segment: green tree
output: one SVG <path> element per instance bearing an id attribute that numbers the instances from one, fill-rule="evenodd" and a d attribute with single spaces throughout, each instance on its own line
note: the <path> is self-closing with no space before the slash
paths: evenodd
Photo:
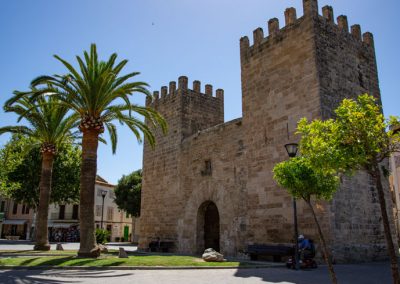
<path id="1" fill-rule="evenodd" d="M 153 128 L 160 127 L 165 134 L 167 128 L 166 123 L 159 113 L 152 108 L 139 106 L 130 102 L 130 96 L 136 93 L 141 93 L 149 96 L 146 83 L 138 81 L 134 82 L 127 82 L 132 78 L 138 75 L 138 71 L 124 75 L 119 75 L 128 61 L 126 59 L 116 64 L 117 54 L 113 53 L 107 61 L 99 60 L 95 44 L 91 44 L 90 52 L 84 52 L 84 58 L 76 57 L 80 70 L 75 69 L 71 64 L 58 56 L 54 56 L 68 69 L 68 74 L 61 76 L 57 75 L 51 76 L 41 76 L 33 81 L 31 85 L 41 89 L 41 94 L 51 94 L 56 96 L 80 117 L 80 123 L 79 128 L 82 133 L 82 160 L 80 190 L 80 227 L 81 235 L 78 255 L 82 257 L 99 257 L 100 251 L 96 244 L 94 225 L 94 199 L 95 181 L 97 169 L 97 151 L 99 139 L 104 141 L 101 136 L 105 129 L 109 131 L 113 154 L 116 150 L 117 138 L 117 128 L 113 121 L 118 122 L 122 125 L 126 124 L 136 137 L 138 141 L 142 141 L 141 132 L 152 147 L 155 145 L 155 138 L 152 132 Z M 138 114 L 146 119 L 148 123 L 145 123 L 131 114 Z"/>
<path id="2" fill-rule="evenodd" d="M 326 243 L 325 239 L 312 204 L 312 200 L 315 199 L 331 200 L 339 185 L 339 179 L 335 172 L 326 173 L 326 172 L 315 170 L 310 164 L 308 160 L 304 157 L 296 157 L 289 160 L 276 164 L 273 170 L 274 174 L 274 178 L 280 186 L 284 187 L 295 198 L 300 198 L 304 200 L 311 210 L 315 222 L 317 227 L 323 250 L 323 255 L 328 267 L 331 277 L 333 283 L 337 283 L 337 279 L 333 267 L 330 255 L 331 255 Z"/>
<path id="3" fill-rule="evenodd" d="M 11 138 L 0 151 L 0 163 L 5 166 L 0 168 L 1 183 L 0 186 L 0 192 L 4 195 L 20 203 L 27 204 L 33 208 L 37 208 L 39 204 L 39 187 L 41 168 L 41 161 L 40 146 L 34 144 L 33 140 L 24 136 L 14 134 Z M 52 186 L 50 194 L 50 202 L 59 204 L 74 203 L 79 202 L 79 176 L 81 151 L 79 146 L 75 146 L 70 143 L 65 143 L 59 147 L 57 154 L 54 161 L 52 179 Z"/>
<path id="4" fill-rule="evenodd" d="M 48 216 L 48 208 L 50 201 L 53 165 L 57 150 L 65 141 L 69 141 L 74 137 L 71 131 L 76 125 L 74 116 L 68 116 L 68 108 L 59 104 L 59 100 L 55 97 L 40 97 L 34 102 L 24 95 L 17 99 L 13 99 L 6 102 L 4 109 L 7 112 L 13 112 L 20 116 L 19 120 L 24 119 L 28 124 L 28 126 L 6 126 L 0 128 L 0 135 L 4 133 L 16 133 L 25 135 L 31 138 L 33 142 L 40 145 L 40 152 L 42 160 L 39 186 L 40 190 L 39 199 L 39 203 L 37 210 L 36 227 L 35 250 L 49 250 L 50 246 L 48 239 L 48 226 L 47 222 Z M 37 91 L 33 89 L 26 93 L 15 92 L 16 97 L 22 94 L 31 95 Z"/>
<path id="5" fill-rule="evenodd" d="M 390 130 L 394 126 L 399 124 L 398 119 L 393 117 L 389 119 L 384 118 L 381 108 L 376 102 L 375 98 L 366 94 L 359 96 L 357 100 L 345 99 L 335 112 L 337 118 L 325 121 L 316 120 L 309 123 L 305 118 L 301 120 L 298 127 L 298 132 L 302 135 L 301 142 L 301 153 L 309 158 L 314 168 L 324 169 L 329 171 L 333 169 L 339 171 L 347 173 L 359 170 L 365 170 L 374 181 L 379 200 L 387 247 L 391 262 L 392 275 L 394 283 L 400 283 L 396 253 L 392 238 L 383 186 L 382 179 L 389 171 L 386 167 L 387 161 L 391 154 L 400 150 L 400 135 Z"/>
<path id="6" fill-rule="evenodd" d="M 137 170 L 128 175 L 123 175 L 121 179 L 118 180 L 118 183 L 115 189 L 115 202 L 120 210 L 125 211 L 132 216 L 132 240 L 133 242 L 135 223 L 134 224 L 135 217 L 140 217 L 141 199 L 141 192 L 142 174 L 142 170 Z"/>

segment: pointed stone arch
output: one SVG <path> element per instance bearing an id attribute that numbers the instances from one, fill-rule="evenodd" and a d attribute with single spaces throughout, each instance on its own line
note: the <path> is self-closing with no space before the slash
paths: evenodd
<path id="1" fill-rule="evenodd" d="M 197 214 L 197 251 L 199 253 L 203 253 L 205 249 L 210 248 L 220 251 L 220 217 L 218 209 L 216 204 L 212 201 L 209 200 L 202 203 L 199 208 Z"/>

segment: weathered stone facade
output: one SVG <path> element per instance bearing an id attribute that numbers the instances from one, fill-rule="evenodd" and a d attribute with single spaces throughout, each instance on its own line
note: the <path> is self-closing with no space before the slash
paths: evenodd
<path id="1" fill-rule="evenodd" d="M 365 92 L 380 98 L 373 40 L 371 33 L 365 33 L 362 38 L 359 25 L 353 26 L 349 34 L 346 16 L 338 16 L 338 24 L 334 24 L 332 7 L 323 7 L 323 17 L 318 14 L 318 0 L 303 0 L 304 16 L 297 18 L 295 8 L 290 8 L 285 11 L 286 26 L 280 29 L 278 19 L 271 19 L 268 23 L 269 36 L 264 37 L 262 28 L 254 30 L 254 41 L 251 47 L 247 36 L 240 39 L 243 117 L 223 124 L 223 90 L 217 90 L 214 98 L 211 85 L 206 85 L 204 94 L 200 92 L 200 82 L 194 81 L 192 90 L 188 88 L 188 79 L 180 76 L 177 89 L 174 81 L 161 89 L 161 97 L 155 91 L 155 102 L 150 102 L 168 121 L 169 133 L 165 136 L 157 132 L 157 147 L 153 150 L 146 142 L 144 149 L 140 248 L 146 248 L 149 242 L 157 238 L 175 241 L 177 253 L 202 253 L 207 246 L 217 247 L 225 255 L 236 255 L 252 243 L 287 243 L 293 241 L 293 222 L 292 199 L 284 190 L 278 187 L 272 177 L 272 169 L 275 164 L 288 158 L 283 145 L 299 139 L 294 134 L 297 121 L 301 118 L 329 118 L 343 98 L 353 98 Z M 386 257 L 383 227 L 380 222 L 380 211 L 373 183 L 364 172 L 352 178 L 344 178 L 340 189 L 331 203 L 317 202 L 316 208 L 327 238 L 333 249 L 337 261 L 346 261 L 382 259 Z M 318 241 L 317 233 L 311 213 L 303 203 L 298 201 L 299 232 Z M 388 198 L 389 208 L 392 201 Z"/>

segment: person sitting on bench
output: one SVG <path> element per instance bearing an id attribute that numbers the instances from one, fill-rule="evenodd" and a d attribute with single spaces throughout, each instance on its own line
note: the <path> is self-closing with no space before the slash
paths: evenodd
<path id="1" fill-rule="evenodd" d="M 299 235 L 298 240 L 298 245 L 300 257 L 300 260 L 302 260 L 306 258 L 313 258 L 315 255 L 315 250 L 313 244 L 311 240 L 305 238 L 304 235 Z"/>

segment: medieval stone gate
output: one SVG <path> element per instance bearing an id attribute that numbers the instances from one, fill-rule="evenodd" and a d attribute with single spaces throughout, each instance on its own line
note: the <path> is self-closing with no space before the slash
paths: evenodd
<path id="1" fill-rule="evenodd" d="M 273 179 L 272 170 L 275 164 L 288 158 L 283 144 L 296 141 L 287 140 L 287 130 L 294 140 L 299 139 L 295 135 L 296 122 L 302 117 L 326 119 L 332 117 L 333 111 L 344 98 L 353 98 L 366 92 L 380 99 L 373 37 L 371 33 L 361 34 L 360 25 L 352 25 L 350 31 L 346 16 L 339 16 L 335 24 L 332 6 L 324 6 L 320 16 L 317 0 L 303 0 L 303 15 L 299 19 L 293 7 L 285 10 L 285 26 L 281 28 L 277 18 L 268 21 L 268 36 L 264 36 L 263 28 L 254 29 L 252 45 L 247 36 L 240 39 L 240 50 L 243 117 L 224 123 L 224 90 L 218 89 L 214 94 L 212 85 L 206 84 L 203 92 L 199 81 L 193 81 L 193 86 L 189 89 L 187 77 L 181 76 L 179 80 L 161 88 L 161 93 L 154 91 L 154 101 L 148 100 L 146 104 L 158 110 L 167 120 L 169 127 L 168 135 L 156 134 L 157 145 L 154 151 L 146 142 L 144 146 L 140 248 L 146 248 L 149 242 L 157 238 L 173 241 L 177 252 L 196 254 L 209 245 L 218 247 L 221 252 L 228 255 L 236 255 L 250 244 L 259 243 L 293 243 L 293 227 L 292 200 L 285 190 L 279 188 Z M 374 260 L 386 258 L 384 237 L 374 185 L 365 173 L 361 172 L 353 178 L 344 178 L 340 188 L 331 203 L 319 202 L 316 207 L 319 220 L 337 261 Z M 317 233 L 311 213 L 303 202 L 298 202 L 299 232 L 318 241 Z M 387 193 L 388 209 L 393 202 Z M 389 188 L 387 183 L 385 187 L 389 194 Z"/>

